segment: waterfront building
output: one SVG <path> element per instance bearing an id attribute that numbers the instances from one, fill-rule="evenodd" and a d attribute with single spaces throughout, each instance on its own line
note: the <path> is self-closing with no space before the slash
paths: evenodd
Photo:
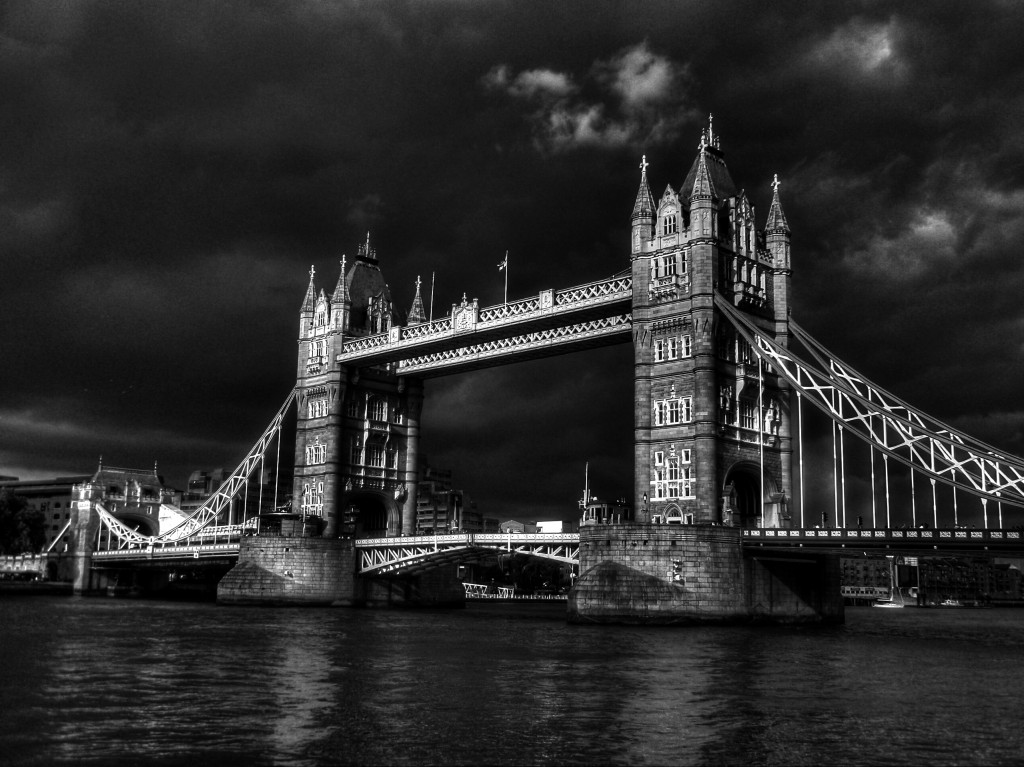
<path id="1" fill-rule="evenodd" d="M 6 489 L 12 494 L 25 499 L 28 507 L 42 514 L 45 520 L 46 539 L 42 549 L 46 550 L 61 537 L 72 517 L 73 486 L 90 480 L 90 475 L 75 475 L 70 476 L 33 480 L 20 480 L 16 477 L 6 477 L 0 481 L 0 489 Z M 54 549 L 60 549 L 59 545 Z"/>

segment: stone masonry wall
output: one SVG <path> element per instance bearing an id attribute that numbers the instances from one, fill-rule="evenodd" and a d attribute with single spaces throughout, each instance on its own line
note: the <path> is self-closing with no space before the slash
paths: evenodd
<path id="1" fill-rule="evenodd" d="M 223 604 L 353 605 L 355 548 L 350 540 L 315 538 L 256 536 L 242 539 L 238 562 L 218 584 L 217 601 Z"/>
<path id="2" fill-rule="evenodd" d="M 743 573 L 743 557 L 738 530 L 718 526 L 603 525 L 580 529 L 580 576 L 569 598 L 568 617 L 571 623 L 694 623 L 737 621 L 747 618 Z"/>
<path id="3" fill-rule="evenodd" d="M 837 556 L 819 553 L 775 555 L 765 553 L 752 556 L 743 552 L 739 529 L 706 525 L 601 525 L 582 529 L 580 546 L 581 574 L 569 597 L 568 620 L 575 623 L 684 624 L 769 622 L 776 623 L 802 623 L 843 622 L 843 613 Z"/>

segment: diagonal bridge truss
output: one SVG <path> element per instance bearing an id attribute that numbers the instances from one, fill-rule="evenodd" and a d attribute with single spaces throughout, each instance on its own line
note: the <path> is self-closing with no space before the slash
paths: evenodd
<path id="1" fill-rule="evenodd" d="M 278 463 L 280 459 L 280 433 L 283 420 L 296 395 L 293 388 L 265 430 L 236 469 L 227 477 L 218 489 L 191 514 L 178 524 L 156 536 L 145 536 L 120 520 L 98 502 L 92 502 L 101 522 L 97 532 L 97 554 L 102 556 L 104 551 L 150 550 L 171 547 L 210 545 L 221 541 L 236 540 L 245 532 L 256 528 L 257 516 L 244 520 L 241 524 L 224 526 L 215 524 L 225 516 L 232 503 L 246 494 L 248 484 L 258 470 L 260 477 L 260 484 L 267 454 L 276 442 L 278 449 Z"/>
<path id="2" fill-rule="evenodd" d="M 508 534 L 465 533 L 448 535 L 366 539 L 355 540 L 355 546 L 359 556 L 358 572 L 362 575 L 393 576 L 414 574 L 446 564 L 477 560 L 503 553 L 517 554 L 536 557 L 579 567 L 579 535 L 570 533 Z"/>
<path id="3" fill-rule="evenodd" d="M 881 452 L 885 460 L 892 459 L 927 477 L 933 485 L 941 483 L 982 499 L 987 529 L 988 501 L 1024 506 L 1024 460 L 978 440 L 916 409 L 872 382 L 836 357 L 792 320 L 789 324 L 791 333 L 806 349 L 811 359 L 804 359 L 777 343 L 720 296 L 716 296 L 716 306 L 751 346 L 757 357 L 795 389 L 799 405 L 804 398 L 823 412 L 842 430 L 853 434 Z"/>

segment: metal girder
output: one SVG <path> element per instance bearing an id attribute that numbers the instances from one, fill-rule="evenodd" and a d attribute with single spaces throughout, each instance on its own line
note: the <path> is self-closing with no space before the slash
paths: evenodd
<path id="1" fill-rule="evenodd" d="M 804 396 L 837 424 L 892 458 L 930 478 L 987 500 L 1024 505 L 1024 459 L 1006 454 L 945 424 L 900 400 L 863 376 L 837 358 L 791 320 L 790 328 L 795 338 L 805 345 L 814 362 L 802 359 L 775 341 L 720 297 L 715 297 L 716 306 L 772 370 L 791 384 L 800 396 Z"/>
<path id="2" fill-rule="evenodd" d="M 399 361 L 396 367 L 396 373 L 422 375 L 438 371 L 448 373 L 508 362 L 512 357 L 524 358 L 537 357 L 564 352 L 567 346 L 596 346 L 620 340 L 628 340 L 631 324 L 631 315 L 627 313 L 580 323 L 535 331 L 521 335 L 500 338 L 495 340 L 461 346 Z"/>
<path id="3" fill-rule="evenodd" d="M 365 575 L 407 575 L 451 563 L 460 562 L 504 552 L 526 555 L 579 566 L 579 535 L 570 533 L 534 534 L 490 534 L 466 533 L 462 534 L 366 539 L 357 540 L 354 545 L 359 552 L 359 573 Z"/>
<path id="4" fill-rule="evenodd" d="M 452 321 L 459 307 L 449 316 L 432 322 L 403 327 L 393 327 L 389 332 L 345 340 L 336 359 L 341 364 L 359 367 L 389 363 L 394 363 L 444 352 L 473 343 L 480 345 L 513 337 L 526 337 L 537 331 L 580 324 L 608 316 L 617 310 L 628 309 L 632 298 L 632 278 L 628 274 L 560 290 L 542 291 L 539 295 L 477 310 L 474 305 L 464 304 L 459 323 Z"/>

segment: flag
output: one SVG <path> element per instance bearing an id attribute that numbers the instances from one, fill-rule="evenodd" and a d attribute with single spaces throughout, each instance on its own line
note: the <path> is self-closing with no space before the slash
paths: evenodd
<path id="1" fill-rule="evenodd" d="M 505 270 L 507 266 L 508 252 L 506 252 L 505 259 L 497 265 L 499 271 Z"/>

